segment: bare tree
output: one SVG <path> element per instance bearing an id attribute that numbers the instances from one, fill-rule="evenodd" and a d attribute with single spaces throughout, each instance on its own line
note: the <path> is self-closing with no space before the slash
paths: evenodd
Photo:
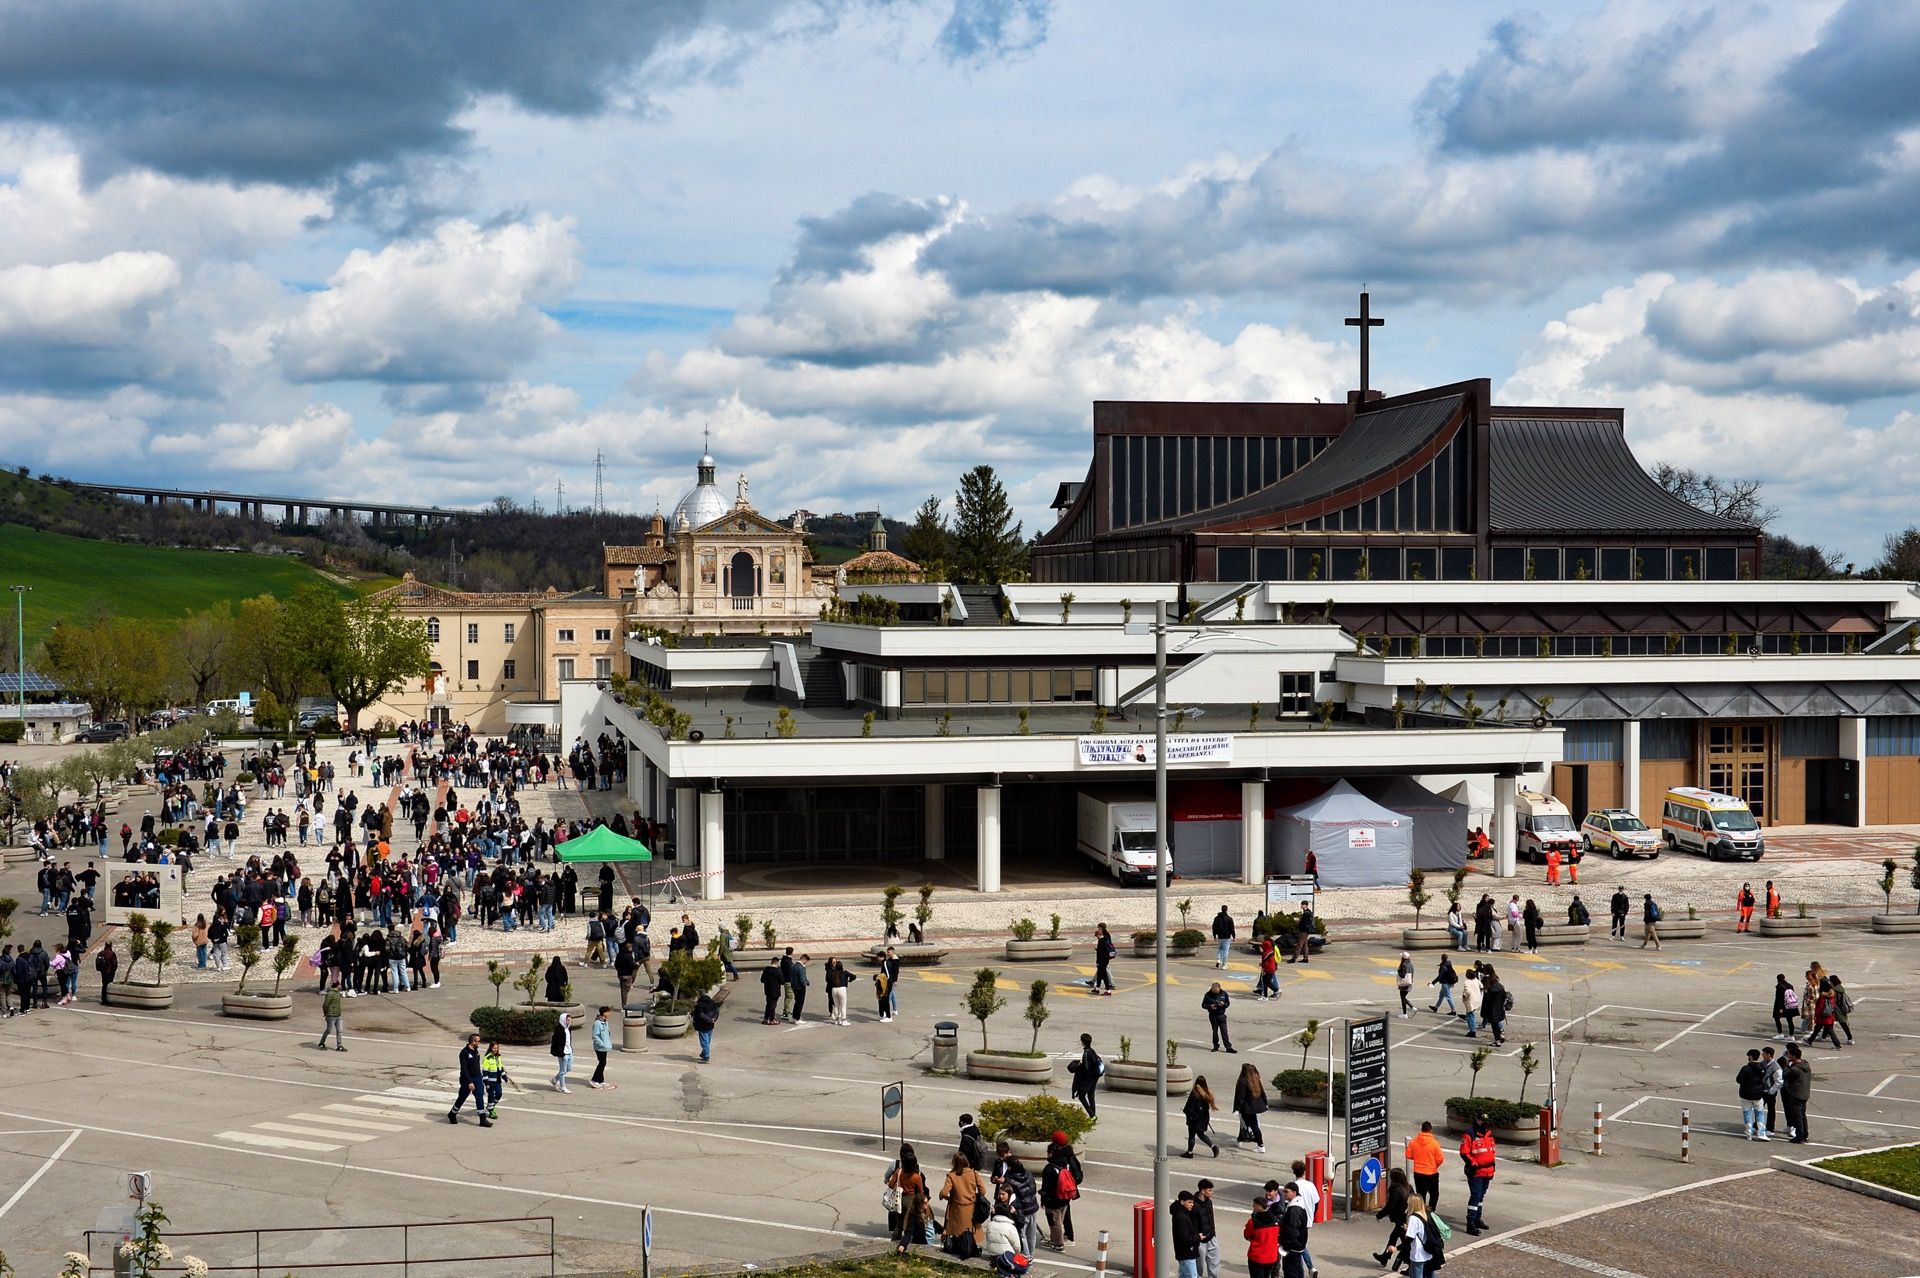
<path id="1" fill-rule="evenodd" d="M 1883 579 L 1903 581 L 1920 581 L 1920 527 L 1910 526 L 1900 533 L 1887 535 L 1884 540 L 1882 557 L 1875 567 L 1875 574 Z"/>
<path id="2" fill-rule="evenodd" d="M 1761 481 L 1749 479 L 1726 480 L 1688 468 L 1681 468 L 1662 462 L 1652 467 L 1650 473 L 1653 479 L 1669 492 L 1692 505 L 1716 515 L 1764 529 L 1778 517 L 1778 510 L 1761 500 Z"/>

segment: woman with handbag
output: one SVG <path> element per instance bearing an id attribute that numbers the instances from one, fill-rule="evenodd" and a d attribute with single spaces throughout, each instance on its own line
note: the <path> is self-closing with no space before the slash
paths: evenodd
<path id="1" fill-rule="evenodd" d="M 911 1145 L 902 1144 L 900 1157 L 888 1179 L 888 1188 L 893 1197 L 889 1204 L 890 1222 L 897 1218 L 898 1225 L 894 1235 L 898 1244 L 897 1251 L 903 1255 L 911 1245 L 927 1245 L 931 1240 L 930 1206 L 926 1184 Z"/>
<path id="2" fill-rule="evenodd" d="M 978 1255 L 983 1241 L 982 1228 L 987 1218 L 990 1203 L 985 1184 L 965 1154 L 956 1152 L 938 1197 L 946 1203 L 942 1234 L 942 1249 L 962 1259 L 969 1259 Z"/>
<path id="3" fill-rule="evenodd" d="M 1235 1085 L 1233 1108 L 1239 1118 L 1240 1125 L 1236 1143 L 1243 1144 L 1251 1139 L 1259 1152 L 1264 1152 L 1264 1137 L 1257 1117 L 1270 1107 L 1258 1066 L 1251 1062 L 1243 1064 Z"/>
<path id="4" fill-rule="evenodd" d="M 904 1198 L 903 1183 L 908 1175 L 920 1176 L 917 1157 L 911 1144 L 903 1143 L 900 1147 L 898 1156 L 883 1179 L 884 1188 L 881 1197 L 882 1204 L 888 1214 L 888 1231 L 890 1236 L 899 1238 Z"/>

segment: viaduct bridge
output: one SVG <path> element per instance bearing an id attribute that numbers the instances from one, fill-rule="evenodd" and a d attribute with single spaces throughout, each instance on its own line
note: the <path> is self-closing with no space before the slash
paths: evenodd
<path id="1" fill-rule="evenodd" d="M 338 518 L 349 518 L 379 526 L 398 525 L 410 519 L 413 527 L 422 527 L 462 514 L 475 512 L 431 506 L 400 505 L 313 497 L 238 493 L 216 490 L 190 490 L 107 483 L 75 483 L 80 490 L 128 500 L 143 500 L 148 505 L 186 504 L 196 511 L 217 512 L 226 507 L 242 517 L 265 519 L 265 508 L 278 507 L 282 513 L 281 522 L 303 526 Z"/>

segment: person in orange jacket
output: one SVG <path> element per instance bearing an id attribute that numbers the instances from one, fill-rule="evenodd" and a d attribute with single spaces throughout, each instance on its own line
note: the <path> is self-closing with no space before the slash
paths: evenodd
<path id="1" fill-rule="evenodd" d="M 1756 904 L 1756 898 L 1749 883 L 1744 883 L 1737 895 L 1736 902 L 1738 913 L 1736 932 L 1749 932 L 1751 920 Z"/>
<path id="2" fill-rule="evenodd" d="M 1462 1138 L 1459 1149 L 1468 1181 L 1469 1198 L 1466 1225 L 1467 1233 L 1476 1235 L 1486 1231 L 1483 1214 L 1483 1201 L 1496 1172 L 1497 1153 L 1490 1122 L 1482 1116 L 1476 1119 L 1471 1130 Z"/>
<path id="3" fill-rule="evenodd" d="M 1765 887 L 1766 918 L 1780 918 L 1780 911 L 1781 897 L 1773 882 L 1768 880 Z"/>
<path id="4" fill-rule="evenodd" d="M 1546 857 L 1546 884 L 1555 885 L 1560 881 L 1561 854 L 1557 847 L 1548 849 Z"/>
<path id="5" fill-rule="evenodd" d="M 1405 1147 L 1405 1161 L 1411 1169 L 1417 1193 L 1427 1202 L 1430 1210 L 1435 1210 L 1440 1194 L 1440 1169 L 1447 1158 L 1433 1131 L 1433 1124 L 1429 1121 L 1422 1123 L 1420 1131 L 1408 1140 Z"/>

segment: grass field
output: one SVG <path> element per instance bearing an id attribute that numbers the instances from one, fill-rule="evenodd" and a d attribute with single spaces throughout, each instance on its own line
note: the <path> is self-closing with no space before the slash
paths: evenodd
<path id="1" fill-rule="evenodd" d="M 84 617 L 99 603 L 115 615 L 171 620 L 224 600 L 236 601 L 265 593 L 284 598 L 304 584 L 321 583 L 346 591 L 297 560 L 259 555 L 129 545 L 71 537 L 5 523 L 0 526 L 0 587 L 22 584 L 32 587 L 24 602 L 28 653 L 59 622 Z M 0 594 L 0 606 L 14 601 Z"/>
<path id="2" fill-rule="evenodd" d="M 1910 1145 L 1884 1151 L 1821 1160 L 1817 1166 L 1906 1193 L 1920 1196 L 1920 1145 Z"/>

